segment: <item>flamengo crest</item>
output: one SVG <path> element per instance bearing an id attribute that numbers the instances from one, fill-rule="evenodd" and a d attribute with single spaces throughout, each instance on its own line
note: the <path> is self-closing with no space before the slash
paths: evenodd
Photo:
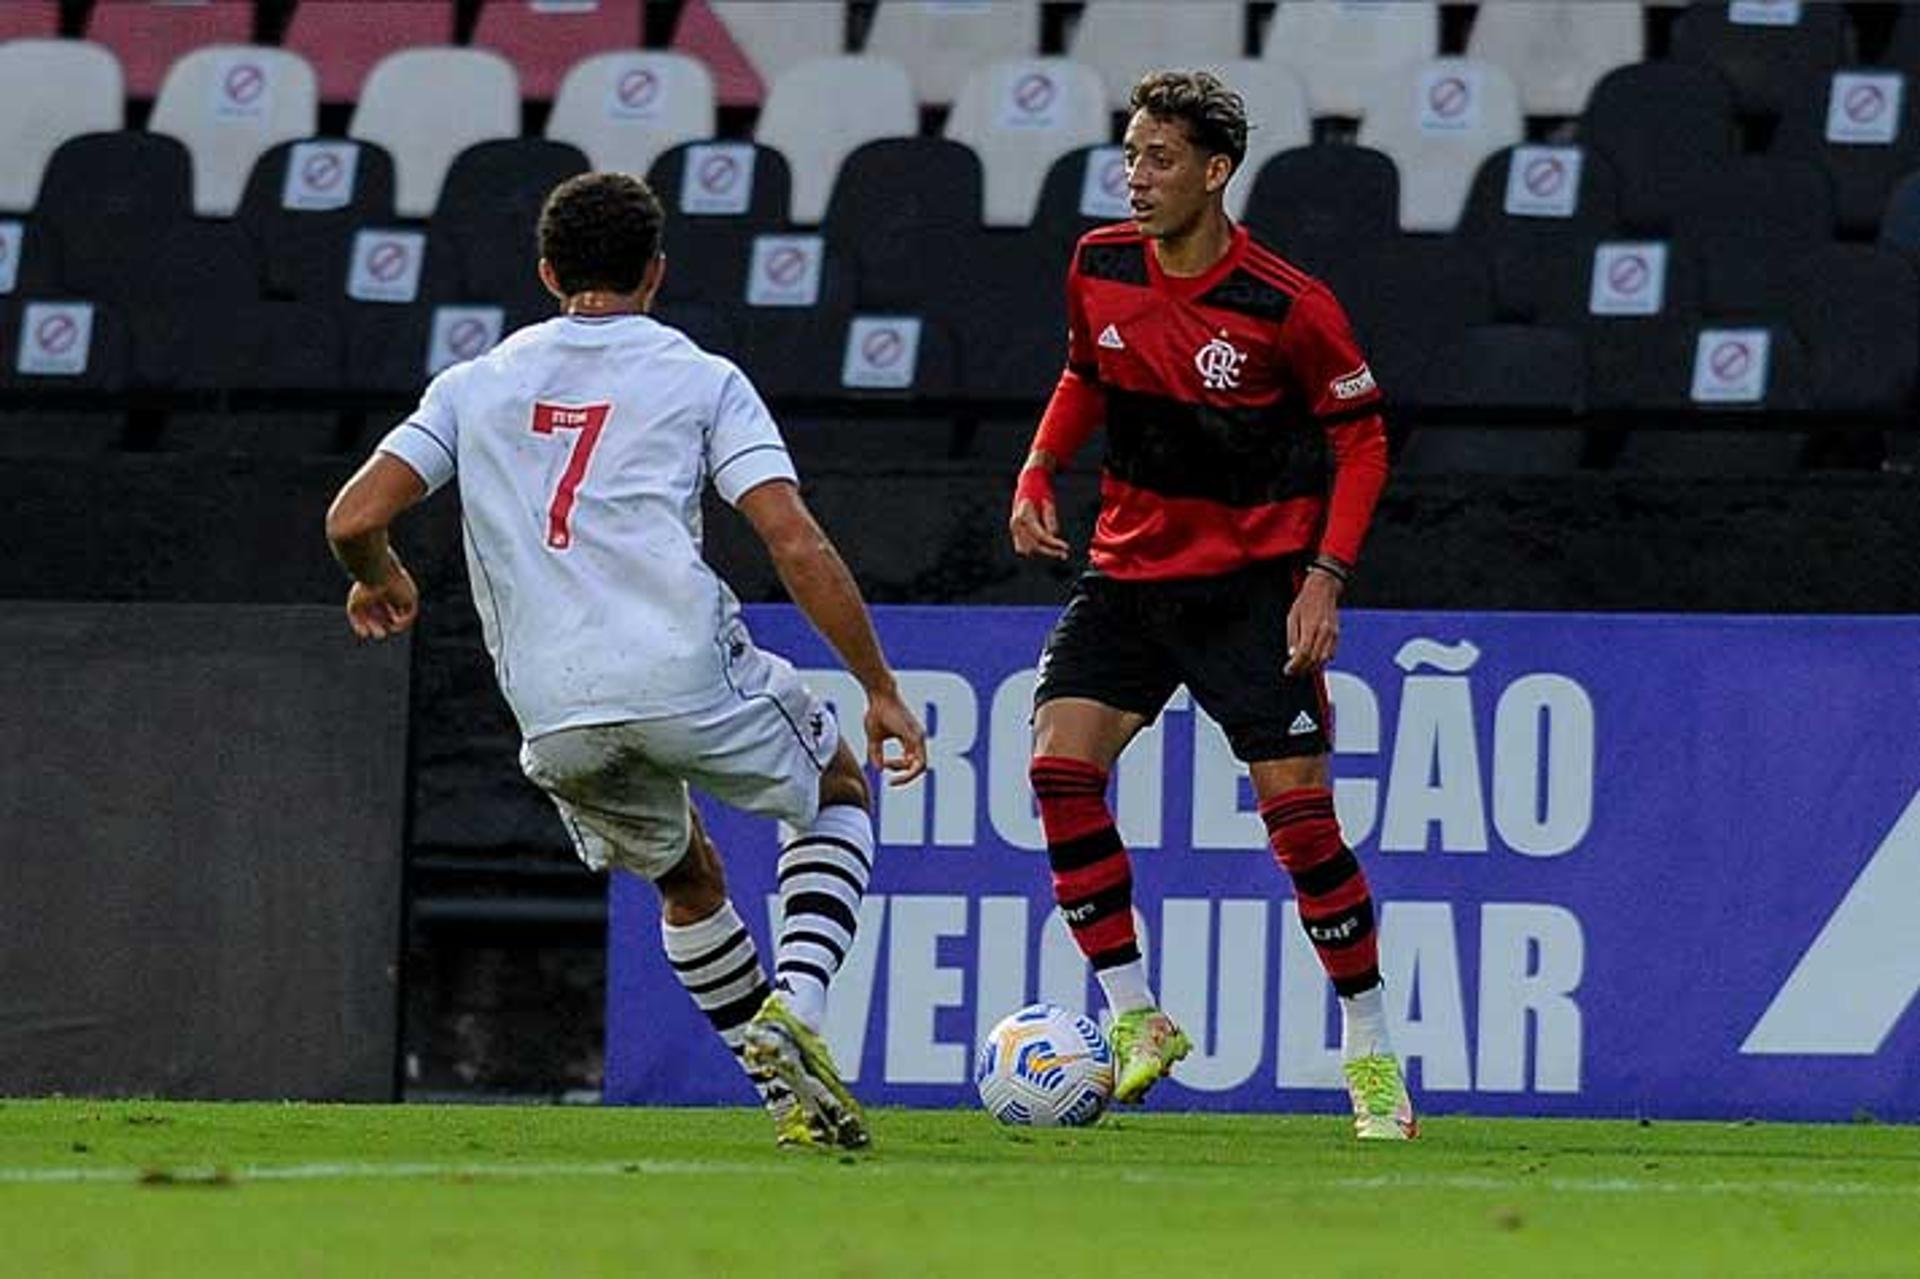
<path id="1" fill-rule="evenodd" d="M 1222 335 L 1211 340 L 1197 351 L 1194 358 L 1194 365 L 1203 378 L 1203 386 L 1209 390 L 1238 389 L 1241 369 L 1248 355 L 1235 347 Z"/>

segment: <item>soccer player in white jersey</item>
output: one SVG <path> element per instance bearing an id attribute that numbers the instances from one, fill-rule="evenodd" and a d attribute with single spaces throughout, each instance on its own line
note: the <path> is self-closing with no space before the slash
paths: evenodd
<path id="1" fill-rule="evenodd" d="M 663 276 L 661 203 L 639 178 L 601 172 L 568 179 L 551 193 L 539 218 L 540 274 L 564 314 L 516 332 L 487 355 L 444 371 L 336 498 L 326 520 L 332 550 L 353 579 L 346 612 L 356 634 L 376 640 L 408 629 L 418 614 L 417 587 L 389 544 L 388 528 L 401 512 L 458 477 L 471 588 L 498 681 L 523 733 L 522 770 L 551 796 L 583 860 L 597 871 L 616 867 L 651 880 L 661 894 L 664 950 L 677 976 L 759 1089 L 783 1146 L 866 1146 L 865 1116 L 840 1079 L 819 1031 L 829 985 L 853 943 L 875 852 L 868 785 L 833 716 L 783 660 L 754 646 L 733 593 L 701 558 L 701 493 L 707 484 L 743 513 L 767 547 L 784 587 L 864 687 L 869 762 L 903 785 L 925 772 L 924 728 L 903 702 L 852 575 L 801 499 L 789 454 L 765 405 L 742 371 L 646 314 Z M 727 894 L 721 861 L 688 801 L 689 784 L 739 808 L 780 818 L 800 833 L 779 854 L 782 925 L 770 986 L 752 938 Z"/>

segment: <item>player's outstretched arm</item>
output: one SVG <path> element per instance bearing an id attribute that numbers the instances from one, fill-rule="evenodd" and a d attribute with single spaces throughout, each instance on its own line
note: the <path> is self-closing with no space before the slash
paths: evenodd
<path id="1" fill-rule="evenodd" d="M 890 774 L 893 785 L 905 785 L 924 773 L 926 765 L 925 730 L 902 700 L 858 587 L 838 552 L 814 519 L 791 480 L 777 479 L 759 484 L 743 495 L 736 504 L 767 548 L 775 568 L 790 597 L 826 639 L 868 695 L 865 725 L 871 764 Z M 885 743 L 899 743 L 899 755 L 887 756 Z"/>
<path id="2" fill-rule="evenodd" d="M 334 556 L 354 580 L 346 605 L 350 627 L 362 639 L 382 639 L 405 632 L 418 619 L 418 588 L 390 544 L 388 532 L 395 517 L 424 497 L 428 486 L 410 466 L 385 453 L 375 453 L 336 495 L 326 517 L 326 535 Z"/>

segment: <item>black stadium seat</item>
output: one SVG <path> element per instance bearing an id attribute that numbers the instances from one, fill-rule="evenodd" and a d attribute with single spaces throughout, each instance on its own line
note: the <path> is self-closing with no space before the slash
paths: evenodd
<path id="1" fill-rule="evenodd" d="M 1428 367 L 1437 351 L 1475 325 L 1490 323 L 1494 315 L 1491 273 L 1476 249 L 1462 241 L 1405 236 L 1332 259 L 1320 275 L 1329 283 L 1349 314 L 1356 334 L 1390 403 L 1424 404 Z"/>
<path id="2" fill-rule="evenodd" d="M 1911 76 L 1905 84 L 1893 139 L 1887 144 L 1835 142 L 1828 139 L 1829 109 L 1833 86 L 1825 79 L 1809 87 L 1783 114 L 1769 151 L 1771 155 L 1815 162 L 1826 172 L 1832 187 L 1837 223 L 1842 235 L 1870 238 L 1877 230 L 1889 194 L 1901 176 L 1920 168 L 1920 84 Z M 1887 110 L 1884 96 L 1868 86 L 1853 91 L 1861 112 Z"/>
<path id="3" fill-rule="evenodd" d="M 1624 224 L 1643 232 L 1665 231 L 1680 189 L 1695 169 L 1735 154 L 1736 124 L 1732 93 L 1724 80 L 1712 69 L 1673 63 L 1640 63 L 1610 71 L 1594 89 L 1580 123 L 1580 140 L 1609 157 L 1620 179 L 1620 214 Z"/>
<path id="4" fill-rule="evenodd" d="M 255 165 L 235 218 L 251 234 L 263 257 L 267 291 L 270 296 L 331 303 L 342 298 L 351 248 L 357 229 L 393 224 L 394 173 L 391 157 L 383 148 L 368 142 L 350 143 L 357 148 L 350 199 L 342 208 L 323 210 L 289 208 L 283 203 L 289 162 L 298 143 L 291 142 L 272 147 Z M 326 157 L 307 156 L 307 163 L 328 160 L 315 168 L 330 176 L 343 168 Z"/>
<path id="5" fill-rule="evenodd" d="M 1911 413 L 1920 365 L 1920 276 L 1906 259 L 1892 252 L 1859 245 L 1831 245 L 1801 256 L 1791 267 L 1788 311 L 1793 327 L 1807 348 L 1809 392 L 1812 402 L 1823 410 L 1888 415 Z"/>
<path id="6" fill-rule="evenodd" d="M 85 296 L 110 299 L 125 296 L 130 281 L 148 268 L 173 228 L 192 219 L 190 155 L 183 145 L 171 137 L 137 131 L 86 134 L 62 144 L 49 160 L 36 208 L 37 222 L 58 244 L 64 287 Z"/>
<path id="7" fill-rule="evenodd" d="M 1392 160 L 1383 153 L 1361 146 L 1325 144 L 1286 150 L 1268 160 L 1255 177 L 1244 219 L 1285 257 L 1311 272 L 1319 273 L 1340 258 L 1365 248 L 1391 242 L 1399 235 L 1399 176 Z"/>
<path id="8" fill-rule="evenodd" d="M 1477 173 L 1455 235 L 1480 251 L 1493 268 L 1498 311 L 1517 319 L 1535 319 L 1542 313 L 1544 296 L 1564 274 L 1567 262 L 1587 261 L 1594 243 L 1614 236 L 1618 226 L 1618 179 L 1608 158 L 1589 147 L 1583 150 L 1579 188 L 1572 216 L 1563 218 L 1509 214 L 1505 206 L 1513 148 L 1507 148 L 1488 158 Z"/>
<path id="9" fill-rule="evenodd" d="M 451 164 L 430 224 L 438 242 L 445 247 L 460 278 L 462 294 L 474 302 L 501 305 L 506 311 L 509 330 L 552 313 L 555 305 L 537 277 L 536 231 L 540 210 L 549 192 L 561 181 L 592 168 L 587 156 L 573 145 L 536 138 L 514 138 L 480 143 L 461 152 Z"/>
<path id="10" fill-rule="evenodd" d="M 1785 318 L 1777 308 L 1781 292 L 1780 277 L 1788 264 L 1809 251 L 1831 242 L 1836 228 L 1830 184 L 1824 172 L 1810 162 L 1766 156 L 1740 156 L 1701 166 L 1679 185 L 1673 217 L 1674 241 L 1694 251 L 1704 271 L 1703 307 L 1709 311 L 1770 311 Z"/>
<path id="11" fill-rule="evenodd" d="M 1802 3 L 1797 21 L 1792 26 L 1734 22 L 1729 3 L 1695 0 L 1678 19 L 1673 30 L 1672 57 L 1679 63 L 1710 68 L 1722 75 L 1733 90 L 1735 109 L 1744 114 L 1778 117 L 1792 108 L 1812 84 L 1824 83 L 1834 69 L 1852 57 L 1853 32 L 1842 5 L 1830 3 Z"/>
<path id="12" fill-rule="evenodd" d="M 744 213 L 699 213 L 683 207 L 683 189 L 687 182 L 686 167 L 698 144 L 683 144 L 667 151 L 655 161 L 648 179 L 666 208 L 665 249 L 669 259 L 662 300 L 696 302 L 732 313 L 744 310 L 755 236 L 785 232 L 792 177 L 785 156 L 772 148 L 753 145 L 752 183 Z"/>

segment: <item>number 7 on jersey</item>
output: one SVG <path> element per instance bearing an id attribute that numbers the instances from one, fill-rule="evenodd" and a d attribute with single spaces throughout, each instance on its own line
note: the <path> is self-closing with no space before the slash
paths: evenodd
<path id="1" fill-rule="evenodd" d="M 534 405 L 531 429 L 537 435 L 550 436 L 563 431 L 578 431 L 567 464 L 555 489 L 549 509 L 546 545 L 563 551 L 571 545 L 571 520 L 577 489 L 584 478 L 592 455 L 611 410 L 611 404 L 567 406 L 538 402 Z"/>

